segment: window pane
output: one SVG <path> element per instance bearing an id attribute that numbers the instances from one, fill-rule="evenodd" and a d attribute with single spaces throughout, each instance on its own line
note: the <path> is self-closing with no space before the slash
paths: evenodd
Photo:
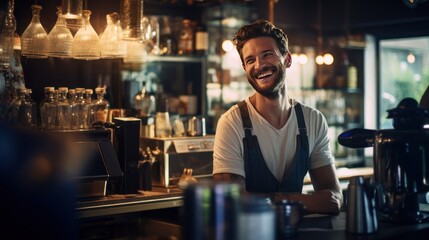
<path id="1" fill-rule="evenodd" d="M 386 129 L 392 128 L 392 124 L 391 119 L 386 119 L 387 115 L 386 110 L 395 108 L 402 99 L 408 97 L 414 98 L 419 102 L 424 92 L 429 84 L 429 37 L 418 37 L 414 38 L 408 38 L 384 40 L 380 40 L 380 76 L 379 109 L 379 129 Z"/>

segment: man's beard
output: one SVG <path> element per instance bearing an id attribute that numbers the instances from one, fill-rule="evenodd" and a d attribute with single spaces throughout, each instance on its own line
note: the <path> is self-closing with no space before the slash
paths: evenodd
<path id="1" fill-rule="evenodd" d="M 285 68 L 281 67 L 283 68 L 277 68 L 275 79 L 275 81 L 268 87 L 263 89 L 259 86 L 257 82 L 258 80 L 254 77 L 252 77 L 256 74 L 251 75 L 247 74 L 248 81 L 252 86 L 255 90 L 255 91 L 264 96 L 270 99 L 277 99 L 281 94 L 278 93 L 283 92 L 284 92 L 285 86 L 285 82 L 284 78 L 286 73 Z M 264 72 L 264 69 L 260 70 Z"/>

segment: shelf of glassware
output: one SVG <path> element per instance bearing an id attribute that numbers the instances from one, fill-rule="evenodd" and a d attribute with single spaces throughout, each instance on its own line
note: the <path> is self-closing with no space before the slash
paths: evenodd
<path id="1" fill-rule="evenodd" d="M 328 133 L 331 140 L 331 149 L 336 159 L 337 166 L 360 166 L 364 164 L 364 153 L 363 149 L 353 149 L 344 147 L 339 144 L 337 139 L 338 135 L 347 130 L 354 128 L 359 128 L 363 127 L 363 90 L 356 88 L 352 89 L 304 89 L 290 90 L 293 97 L 305 104 L 309 106 L 314 107 L 320 111 L 325 117 L 329 126 Z"/>

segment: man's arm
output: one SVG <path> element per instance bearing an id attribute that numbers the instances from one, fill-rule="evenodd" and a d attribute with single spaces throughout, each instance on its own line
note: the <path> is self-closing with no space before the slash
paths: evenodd
<path id="1" fill-rule="evenodd" d="M 343 197 L 340 185 L 338 179 L 336 175 L 335 166 L 332 164 L 317 168 L 309 171 L 314 190 L 315 192 L 312 194 L 283 194 L 279 193 L 275 194 L 275 200 L 287 199 L 291 200 L 300 201 L 305 205 L 307 212 L 312 213 L 321 213 L 336 214 L 340 212 L 343 201 Z"/>
<path id="2" fill-rule="evenodd" d="M 219 182 L 224 182 L 235 183 L 239 184 L 242 190 L 245 190 L 245 181 L 244 177 L 236 174 L 224 173 L 217 173 L 219 174 L 214 174 L 213 177 L 214 181 Z"/>
<path id="3" fill-rule="evenodd" d="M 315 192 L 312 194 L 300 194 L 278 193 L 274 193 L 273 200 L 277 201 L 285 199 L 303 202 L 306 208 L 306 212 L 313 213 L 321 213 L 336 214 L 340 212 L 343 200 L 342 192 L 339 183 L 335 170 L 335 166 L 333 164 L 310 170 L 310 176 L 312 180 L 313 187 Z M 236 183 L 240 184 L 243 190 L 245 190 L 245 178 L 239 175 L 227 173 L 221 173 L 213 175 L 215 181 L 224 182 Z"/>

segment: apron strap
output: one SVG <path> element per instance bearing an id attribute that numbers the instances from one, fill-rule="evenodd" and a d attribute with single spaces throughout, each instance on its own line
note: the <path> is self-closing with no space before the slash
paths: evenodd
<path id="1" fill-rule="evenodd" d="M 238 104 L 240 111 L 241 116 L 242 118 L 243 126 L 245 133 L 245 138 L 246 138 L 250 148 L 252 149 L 254 147 L 253 142 L 251 139 L 252 137 L 252 132 L 251 134 L 252 128 L 252 124 L 248 111 L 247 105 L 244 99 L 238 103 Z"/>
<path id="2" fill-rule="evenodd" d="M 297 116 L 298 125 L 300 136 L 301 141 L 302 145 L 301 145 L 305 150 L 306 148 L 308 153 L 308 142 L 307 131 L 303 114 L 302 108 L 300 103 L 297 103 L 294 108 Z"/>

